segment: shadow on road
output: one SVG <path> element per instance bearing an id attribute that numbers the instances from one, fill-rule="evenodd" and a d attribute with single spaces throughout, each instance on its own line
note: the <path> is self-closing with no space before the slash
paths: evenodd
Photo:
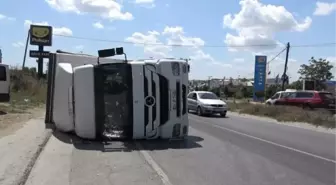
<path id="1" fill-rule="evenodd" d="M 65 133 L 55 130 L 53 132 L 53 136 L 64 143 L 73 144 L 74 147 L 79 150 L 95 150 L 105 152 L 130 152 L 138 150 L 145 150 L 152 151 L 156 150 L 179 149 L 184 149 L 201 148 L 202 146 L 198 143 L 204 140 L 203 138 L 196 136 L 188 136 L 183 140 L 165 140 L 161 139 L 157 140 L 136 140 L 138 141 L 130 140 L 118 140 L 102 141 L 88 140 L 80 138 L 73 133 Z M 137 144 L 140 144 L 141 148 L 139 148 Z"/>
<path id="2" fill-rule="evenodd" d="M 8 113 L 4 111 L 2 111 L 0 109 L 0 117 L 2 115 L 6 115 Z"/>
<path id="3" fill-rule="evenodd" d="M 218 114 L 210 114 L 201 116 L 202 117 L 217 118 L 222 118 L 225 119 L 230 117 L 228 116 L 223 117 Z M 192 111 L 190 111 L 189 114 L 196 115 L 197 117 L 197 113 Z"/>

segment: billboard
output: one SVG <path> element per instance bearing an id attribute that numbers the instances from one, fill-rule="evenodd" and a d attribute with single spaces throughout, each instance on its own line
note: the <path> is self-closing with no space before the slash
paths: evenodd
<path id="1" fill-rule="evenodd" d="M 267 64 L 267 56 L 255 56 L 255 68 L 254 79 L 253 98 L 254 101 L 264 101 L 265 91 L 266 72 Z"/>
<path id="2" fill-rule="evenodd" d="M 30 28 L 30 43 L 31 45 L 48 46 L 52 46 L 52 27 L 50 26 L 35 25 L 31 25 Z"/>

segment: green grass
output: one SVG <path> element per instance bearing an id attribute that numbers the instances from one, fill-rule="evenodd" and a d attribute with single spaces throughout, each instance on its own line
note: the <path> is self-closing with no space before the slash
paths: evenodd
<path id="1" fill-rule="evenodd" d="M 229 110 L 244 114 L 247 114 L 267 117 L 275 119 L 279 121 L 288 122 L 304 122 L 312 124 L 316 126 L 322 126 L 328 128 L 335 128 L 335 119 L 334 115 L 327 111 L 315 110 L 314 111 L 310 110 L 305 110 L 301 108 L 297 107 L 287 106 L 270 106 L 262 104 L 240 103 L 229 103 Z"/>
<path id="2" fill-rule="evenodd" d="M 27 70 L 22 70 L 15 68 L 10 69 L 11 81 L 11 99 L 9 103 L 4 103 L 0 104 L 0 111 L 7 113 L 23 113 L 31 109 L 36 107 L 43 106 L 45 102 L 46 98 L 46 80 L 38 80 L 35 72 Z"/>

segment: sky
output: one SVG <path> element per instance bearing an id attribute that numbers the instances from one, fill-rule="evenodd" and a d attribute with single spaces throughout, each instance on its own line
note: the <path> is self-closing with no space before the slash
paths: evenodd
<path id="1" fill-rule="evenodd" d="M 335 13 L 336 5 L 335 0 L 286 0 L 176 0 L 0 0 L 0 45 L 3 55 L 3 62 L 12 66 L 21 66 L 24 54 L 25 42 L 30 24 L 52 25 L 53 29 L 53 47 L 45 47 L 45 50 L 52 51 L 59 49 L 71 52 L 80 52 L 97 55 L 97 50 L 122 46 L 130 59 L 161 58 L 170 57 L 190 59 L 191 68 L 190 79 L 224 78 L 253 77 L 255 55 L 266 55 L 269 63 L 270 78 L 283 73 L 285 60 L 286 52 L 279 53 L 290 43 L 288 70 L 288 74 L 291 80 L 295 80 L 299 78 L 298 70 L 302 64 L 307 64 L 311 57 L 328 59 L 336 67 L 336 44 L 329 44 L 336 42 L 336 17 Z M 36 60 L 28 57 L 26 65 L 32 67 L 37 67 Z M 34 50 L 38 46 L 29 46 L 29 50 Z M 336 68 L 332 70 L 336 77 Z"/>

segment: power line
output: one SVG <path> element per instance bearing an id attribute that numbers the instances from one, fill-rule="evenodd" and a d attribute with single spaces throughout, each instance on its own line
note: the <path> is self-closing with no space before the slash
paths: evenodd
<path id="1" fill-rule="evenodd" d="M 138 42 L 140 43 L 127 41 L 113 40 L 101 39 L 84 37 L 70 36 L 66 35 L 54 34 L 52 35 L 63 37 L 76 39 L 83 40 L 88 40 L 102 42 L 108 42 L 126 44 L 133 44 L 144 45 L 159 46 L 163 46 L 182 47 L 195 47 L 195 45 L 176 44 L 172 44 L 156 43 L 144 43 Z M 278 44 L 272 44 L 274 45 L 266 44 L 262 44 L 258 45 L 238 45 L 234 46 L 230 45 L 231 46 L 225 45 L 203 45 L 199 47 L 203 47 L 220 48 L 227 47 L 237 47 L 235 48 L 242 47 L 263 47 L 278 46 Z"/>
<path id="2" fill-rule="evenodd" d="M 282 53 L 287 49 L 287 47 L 285 48 L 281 51 L 274 57 L 269 61 L 267 62 L 268 64 L 274 60 Z"/>
<path id="3" fill-rule="evenodd" d="M 132 44 L 156 46 L 162 46 L 181 47 L 195 47 L 195 45 L 174 44 L 154 43 L 140 43 L 127 41 L 113 40 L 101 39 L 95 38 L 81 37 L 75 36 L 71 36 L 59 34 L 54 34 L 52 35 L 62 37 L 69 38 L 83 40 L 87 40 L 99 42 L 119 43 L 122 44 Z M 279 46 L 279 44 L 257 44 L 253 45 L 203 45 L 198 47 L 218 48 L 226 48 L 230 47 L 235 48 L 256 47 L 264 47 Z M 336 43 L 318 43 L 320 44 L 300 45 L 294 45 L 290 47 L 325 47 L 332 46 L 336 45 Z"/>
<path id="4" fill-rule="evenodd" d="M 291 47 L 298 47 L 296 48 L 301 47 L 326 47 L 336 45 L 336 43 L 334 42 L 330 42 L 332 43 L 325 43 L 313 44 L 299 45 L 292 45 L 289 47 L 293 48 Z"/>

